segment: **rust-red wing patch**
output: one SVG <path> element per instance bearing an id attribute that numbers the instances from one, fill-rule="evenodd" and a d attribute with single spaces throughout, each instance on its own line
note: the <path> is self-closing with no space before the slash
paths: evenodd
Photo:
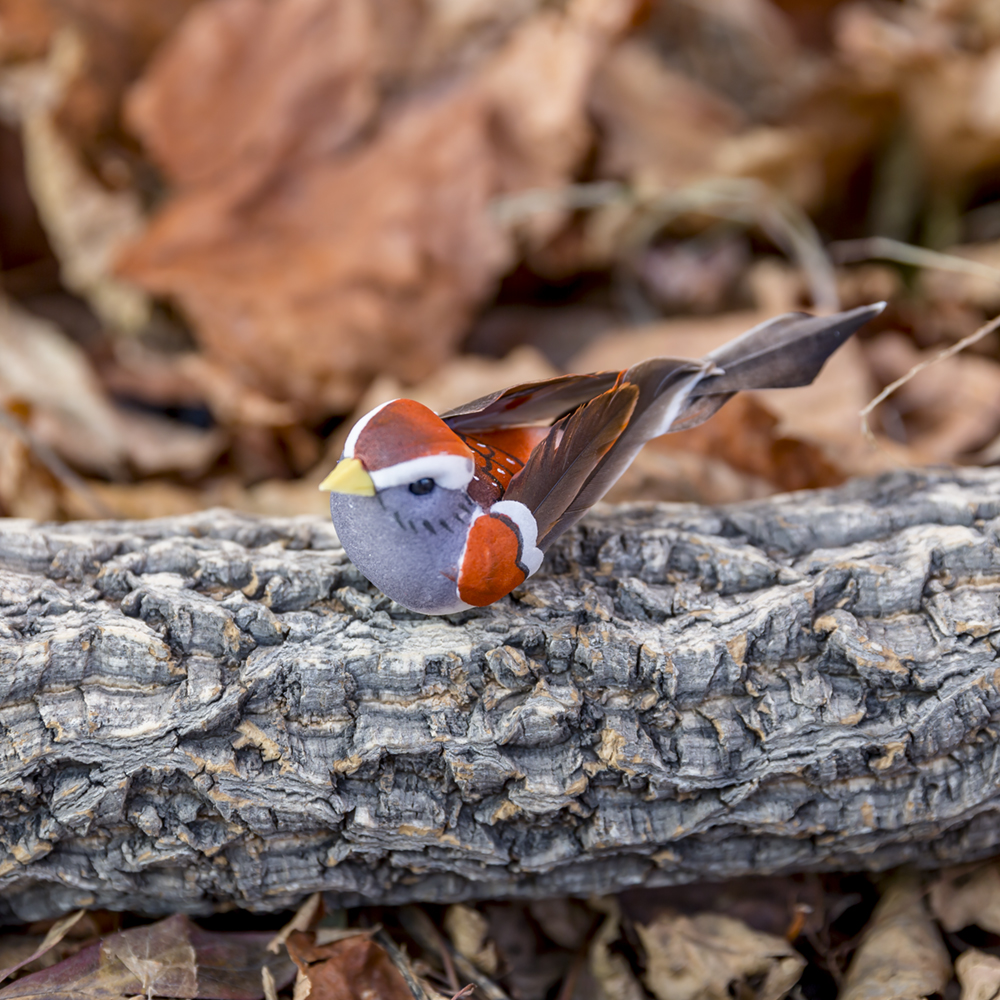
<path id="1" fill-rule="evenodd" d="M 495 452 L 514 459 L 521 465 L 525 463 L 534 447 L 548 435 L 550 427 L 513 427 L 487 431 L 481 431 L 465 436 L 468 443 L 472 446 L 468 438 L 473 437 L 478 442 L 490 448 Z"/>
<path id="2" fill-rule="evenodd" d="M 527 574 L 518 564 L 521 551 L 520 533 L 512 521 L 503 515 L 485 515 L 480 517 L 472 524 L 458 581 L 459 598 L 471 606 L 486 606 L 500 599 L 525 580 Z"/>
<path id="3" fill-rule="evenodd" d="M 475 463 L 475 479 L 467 486 L 470 497 L 485 510 L 502 498 L 514 475 L 522 469 L 534 446 L 548 434 L 548 428 L 512 428 L 458 436 L 472 450 Z"/>

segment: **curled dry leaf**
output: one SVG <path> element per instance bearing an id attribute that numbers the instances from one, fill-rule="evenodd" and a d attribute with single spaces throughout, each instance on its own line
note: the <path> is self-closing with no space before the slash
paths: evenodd
<path id="1" fill-rule="evenodd" d="M 807 964 L 785 939 L 751 930 L 741 921 L 720 914 L 703 913 L 692 916 L 664 913 L 648 925 L 637 924 L 636 928 L 647 957 L 646 986 L 660 1000 L 726 1000 L 734 994 L 752 996 L 760 1000 L 777 1000 L 789 993 Z"/>
<path id="2" fill-rule="evenodd" d="M 128 97 L 125 114 L 170 179 L 183 189 L 223 182 L 233 200 L 245 198 L 287 160 L 309 159 L 334 153 L 355 135 L 376 110 L 378 56 L 373 7 L 362 0 L 287 0 L 278 4 L 259 0 L 227 0 L 195 7 Z"/>
<path id="3" fill-rule="evenodd" d="M 779 418 L 754 396 L 736 396 L 707 424 L 657 440 L 654 449 L 665 451 L 685 451 L 708 458 L 721 460 L 737 471 L 768 482 L 781 491 L 817 488 L 836 485 L 844 481 L 847 476 L 825 455 L 821 446 L 806 440 L 781 434 Z"/>
<path id="4" fill-rule="evenodd" d="M 197 337 L 211 359 L 227 366 L 239 379 L 278 400 L 296 400 L 310 417 L 348 411 L 372 377 L 383 372 L 408 384 L 426 377 L 454 350 L 468 320 L 512 259 L 512 243 L 491 216 L 490 200 L 512 186 L 562 183 L 586 147 L 584 94 L 594 63 L 634 6 L 625 0 L 609 5 L 577 0 L 562 13 L 544 11 L 527 19 L 470 77 L 416 90 L 387 107 L 369 136 L 339 151 L 334 148 L 359 128 L 371 100 L 363 96 L 323 105 L 316 95 L 363 93 L 374 71 L 369 5 L 328 0 L 280 0 L 268 4 L 234 0 L 197 9 L 175 35 L 135 94 L 132 118 L 147 145 L 162 156 L 178 188 L 175 196 L 123 260 L 122 273 L 151 291 L 175 297 L 195 324 Z M 220 109 L 199 133 L 221 150 L 204 172 L 195 155 L 204 139 L 183 140 L 191 117 L 167 112 L 196 93 L 199 107 Z M 322 55 L 300 61 L 301 33 L 316 30 L 305 49 Z M 269 31 L 270 17 L 298 28 L 298 33 Z M 265 65 L 269 72 L 250 88 L 247 73 Z M 254 171 L 260 186 L 254 199 L 244 197 Z"/>
<path id="5" fill-rule="evenodd" d="M 63 486 L 48 468 L 41 462 L 23 433 L 17 433 L 16 425 L 3 418 L 5 414 L 0 414 L 0 516 L 28 517 L 45 520 L 66 516 L 68 498 Z M 82 516 L 94 516 L 95 511 L 83 511 Z"/>
<path id="6" fill-rule="evenodd" d="M 695 882 L 649 889 L 627 890 L 618 896 L 625 916 L 634 922 L 649 923 L 661 912 L 667 911 L 692 915 L 707 911 L 719 913 L 742 921 L 752 929 L 791 941 L 800 934 L 819 931 L 825 923 L 824 912 L 829 899 L 818 876 L 752 876 L 730 879 L 720 882 Z"/>
<path id="7" fill-rule="evenodd" d="M 135 994 L 206 1000 L 258 1000 L 262 995 L 262 967 L 267 964 L 279 989 L 290 983 L 295 969 L 287 959 L 271 956 L 265 950 L 270 935 L 259 933 L 222 934 L 203 931 L 180 914 L 147 926 L 139 927 L 114 934 L 51 968 L 29 975 L 0 990 L 0 997 L 21 1000 L 72 1000 L 83 995 L 94 1000 L 118 1000 Z"/>
<path id="8" fill-rule="evenodd" d="M 725 98 L 663 63 L 648 40 L 629 39 L 614 48 L 603 62 L 595 80 L 590 103 L 606 135 L 601 146 L 600 170 L 605 176 L 625 176 L 640 190 L 674 189 L 713 174 L 713 161 L 721 142 L 739 132 L 745 121 L 740 111 Z"/>
<path id="9" fill-rule="evenodd" d="M 113 328 L 133 333 L 148 321 L 149 309 L 147 296 L 138 288 L 111 274 L 119 250 L 143 229 L 143 217 L 137 197 L 130 191 L 109 192 L 93 177 L 56 123 L 56 108 L 78 73 L 83 57 L 79 36 L 65 31 L 57 35 L 46 61 L 6 71 L 1 82 L 4 115 L 20 124 L 27 182 L 40 218 L 59 263 L 64 284 L 87 299 L 97 314 Z"/>
<path id="10" fill-rule="evenodd" d="M 0 405 L 21 408 L 25 423 L 33 438 L 52 449 L 75 468 L 113 478 L 122 476 L 127 466 L 145 476 L 179 471 L 190 476 L 204 473 L 225 447 L 227 439 L 221 430 L 203 430 L 150 414 L 121 410 L 108 400 L 84 352 L 53 324 L 6 302 L 0 301 L 0 353 L 4 359 L 0 371 Z"/>
<path id="11" fill-rule="evenodd" d="M 919 151 L 920 162 L 941 193 L 953 194 L 963 178 L 1000 163 L 1000 119 L 996 113 L 1000 76 L 996 68 L 999 51 L 994 48 L 984 57 L 962 46 L 963 33 L 948 18 L 938 16 L 933 4 L 885 5 L 857 3 L 842 5 L 838 12 L 836 38 L 840 55 L 858 77 L 868 85 L 898 92 Z"/>
<path id="12" fill-rule="evenodd" d="M 0 970 L 0 981 L 6 979 L 21 968 L 44 955 L 62 941 L 65 936 L 81 919 L 85 915 L 86 910 L 79 910 L 54 923 L 37 947 L 29 954 L 15 963 Z"/>
<path id="13" fill-rule="evenodd" d="M 589 967 L 603 994 L 602 1000 L 646 1000 L 646 994 L 625 957 L 612 947 L 621 935 L 621 915 L 617 901 L 611 896 L 590 901 L 592 907 L 605 914 L 603 922 L 592 939 L 589 952 Z"/>
<path id="14" fill-rule="evenodd" d="M 961 1000 L 993 1000 L 1000 992 L 1000 958 L 980 951 L 973 947 L 958 956 L 955 963 L 955 972 L 962 989 Z"/>
<path id="15" fill-rule="evenodd" d="M 498 957 L 495 944 L 488 939 L 489 931 L 489 924 L 485 916 L 477 909 L 461 904 L 456 904 L 449 907 L 444 916 L 444 928 L 456 951 L 483 972 L 490 976 L 495 976 L 498 968 Z"/>
<path id="16" fill-rule="evenodd" d="M 5 0 L 0 5 L 0 61 L 23 61 L 41 58 L 47 50 L 57 25 L 55 13 L 46 3 L 39 0 Z"/>
<path id="17" fill-rule="evenodd" d="M 992 933 L 1000 933 L 1000 863 L 989 862 L 984 864 L 943 871 L 930 886 L 929 901 L 932 912 L 946 932 L 956 932 L 972 924 Z"/>
<path id="18" fill-rule="evenodd" d="M 300 906 L 290 921 L 284 925 L 268 944 L 267 950 L 274 954 L 278 954 L 286 943 L 291 933 L 298 931 L 302 932 L 307 931 L 320 912 L 322 901 L 322 893 L 317 892 L 308 897 Z"/>
<path id="19" fill-rule="evenodd" d="M 0 354 L 4 358 L 0 370 L 0 403 L 21 402 L 29 407 L 29 426 L 40 439 L 77 467 L 113 476 L 122 469 L 126 454 L 115 411 L 105 397 L 84 353 L 53 324 L 32 315 L 12 304 L 0 301 Z"/>
<path id="20" fill-rule="evenodd" d="M 922 891 L 914 876 L 898 875 L 887 884 L 848 970 L 840 1000 L 916 1000 L 942 991 L 952 974 L 951 960 L 938 932 L 925 907 Z"/>
<path id="21" fill-rule="evenodd" d="M 299 970 L 299 979 L 296 985 L 296 995 L 308 996 L 312 1000 L 366 1000 L 370 997 L 377 997 L 381 1000 L 413 1000 L 412 995 L 400 972 L 394 966 L 385 950 L 366 935 L 357 935 L 321 946 L 314 945 L 310 936 L 297 931 L 291 934 L 287 942 L 288 951 Z"/>

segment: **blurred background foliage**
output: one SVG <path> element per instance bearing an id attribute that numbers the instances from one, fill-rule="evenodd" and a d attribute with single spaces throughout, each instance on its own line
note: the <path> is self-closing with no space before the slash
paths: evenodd
<path id="1" fill-rule="evenodd" d="M 775 312 L 890 300 L 886 314 L 834 358 L 814 388 L 737 399 L 707 426 L 652 443 L 610 498 L 726 501 L 827 484 L 902 464 L 1000 460 L 1000 342 L 995 334 L 921 374 L 875 411 L 876 447 L 861 436 L 857 413 L 878 390 L 1000 310 L 1000 58 L 1000 5 L 994 0 L 150 0 L 0 0 L 0 514 L 41 517 L 152 516 L 220 504 L 269 513 L 323 512 L 318 482 L 337 458 L 352 416 L 402 393 L 441 409 L 504 385 L 567 371 L 618 368 L 653 354 L 699 355 Z M 951 254 L 951 270 L 926 269 L 880 260 L 879 236 Z"/>

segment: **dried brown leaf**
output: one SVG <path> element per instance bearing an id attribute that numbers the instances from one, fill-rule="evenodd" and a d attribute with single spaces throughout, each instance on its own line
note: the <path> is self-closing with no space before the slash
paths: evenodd
<path id="1" fill-rule="evenodd" d="M 648 925 L 635 925 L 647 957 L 646 986 L 660 1000 L 725 1000 L 734 994 L 752 996 L 760 1000 L 778 1000 L 789 992 L 807 964 L 785 939 L 751 930 L 741 921 L 720 914 L 704 913 L 692 917 L 665 913 Z"/>
<path id="2" fill-rule="evenodd" d="M 478 909 L 462 904 L 454 904 L 447 909 L 444 919 L 444 928 L 456 951 L 483 972 L 490 976 L 495 976 L 498 968 L 498 958 L 495 944 L 488 939 L 489 931 L 489 924 L 486 918 Z"/>
<path id="3" fill-rule="evenodd" d="M 47 112 L 39 111 L 24 118 L 22 130 L 27 178 L 40 217 L 61 266 L 62 279 L 66 286 L 87 299 L 98 316 L 113 329 L 131 333 L 140 330 L 149 320 L 149 303 L 143 291 L 112 274 L 117 255 L 124 245 L 139 234 L 143 226 L 143 214 L 137 197 L 129 190 L 110 192 L 103 188 L 89 173 Z"/>
<path id="4" fill-rule="evenodd" d="M 1000 83 L 994 52 L 984 58 L 964 47 L 958 18 L 939 17 L 931 5 L 882 5 L 856 3 L 844 4 L 838 12 L 836 42 L 842 58 L 861 81 L 873 87 L 895 92 L 901 101 L 919 152 L 922 167 L 941 193 L 951 196 L 966 177 L 1000 163 L 1000 125 L 995 112 Z"/>
<path id="5" fill-rule="evenodd" d="M 362 0 L 286 0 L 280 4 L 261 0 L 230 0 L 195 7 L 152 63 L 143 79 L 130 93 L 126 106 L 127 120 L 172 181 L 185 189 L 222 181 L 232 199 L 244 198 L 287 161 L 329 156 L 355 135 L 376 110 L 377 40 L 375 34 L 375 8 Z"/>
<path id="6" fill-rule="evenodd" d="M 290 935 L 295 931 L 306 932 L 314 920 L 320 912 L 322 901 L 322 893 L 317 892 L 308 897 L 300 906 L 291 920 L 284 925 L 268 944 L 267 950 L 274 954 L 278 954 Z"/>
<path id="7" fill-rule="evenodd" d="M 48 0 L 3 0 L 0 4 L 0 62 L 30 60 L 42 57 L 47 50 L 57 25 L 56 14 Z"/>
<path id="8" fill-rule="evenodd" d="M 740 920 L 752 929 L 792 941 L 799 933 L 819 930 L 824 924 L 825 889 L 817 876 L 753 876 L 731 879 L 721 882 L 697 882 L 651 889 L 627 890 L 618 897 L 625 916 L 634 922 L 649 923 L 663 910 L 692 915 L 707 911 L 721 913 Z"/>
<path id="9" fill-rule="evenodd" d="M 663 63 L 647 40 L 633 39 L 624 41 L 609 53 L 595 79 L 590 102 L 606 136 L 601 145 L 600 169 L 604 175 L 625 176 L 640 189 L 677 188 L 714 173 L 714 159 L 722 141 L 736 134 L 744 124 L 743 114 L 725 98 Z"/>
<path id="10" fill-rule="evenodd" d="M 899 874 L 887 884 L 848 970 L 840 1000 L 916 1000 L 942 991 L 952 972 L 950 957 L 926 909 L 921 888 L 914 877 Z"/>
<path id="11" fill-rule="evenodd" d="M 621 936 L 620 920 L 621 916 L 617 901 L 613 897 L 591 900 L 591 907 L 606 915 L 591 943 L 589 955 L 589 968 L 602 993 L 601 1000 L 644 1000 L 647 996 L 628 962 L 620 952 L 612 949 Z"/>
<path id="12" fill-rule="evenodd" d="M 25 977 L 0 990 L 0 997 L 22 1000 L 72 1000 L 82 995 L 95 1000 L 118 1000 L 138 994 L 209 1000 L 258 1000 L 262 995 L 261 967 L 267 964 L 279 989 L 290 983 L 294 970 L 290 962 L 266 954 L 267 934 L 255 933 L 222 934 L 203 931 L 180 914 L 154 924 L 116 933 L 53 967 Z"/>
<path id="13" fill-rule="evenodd" d="M 943 871 L 930 886 L 929 899 L 931 910 L 946 931 L 955 932 L 971 925 L 976 925 L 987 931 L 1000 934 L 1000 864 L 992 863 Z"/>
<path id="14" fill-rule="evenodd" d="M 86 912 L 85 910 L 79 910 L 55 922 L 35 949 L 29 953 L 26 957 L 20 958 L 14 963 L 0 970 L 0 981 L 4 980 L 26 965 L 39 958 L 56 946 L 75 925 L 79 922 Z"/>
<path id="15" fill-rule="evenodd" d="M 44 520 L 57 518 L 64 514 L 65 493 L 57 478 L 40 462 L 23 435 L 16 433 L 6 422 L 0 421 L 0 516 L 30 517 Z M 95 516 L 95 511 L 87 510 L 84 516 Z"/>
<path id="16" fill-rule="evenodd" d="M 962 988 L 961 1000 L 993 1000 L 1000 992 L 1000 958 L 971 948 L 957 957 L 955 964 L 955 973 Z"/>
<path id="17" fill-rule="evenodd" d="M 414 1000 L 402 976 L 392 963 L 384 949 L 365 935 L 359 935 L 321 946 L 312 943 L 311 935 L 296 931 L 291 934 L 287 942 L 288 951 L 299 970 L 299 979 L 296 984 L 296 996 L 308 997 L 312 1000 L 366 1000 L 370 997 L 377 997 L 381 1000 Z"/>
<path id="18" fill-rule="evenodd" d="M 126 453 L 116 413 L 104 395 L 83 351 L 51 323 L 36 317 L 13 305 L 0 300 L 0 353 L 4 357 L 0 370 L 0 403 L 19 401 L 28 406 L 30 428 L 42 440 L 78 468 L 111 475 L 121 470 Z"/>
<path id="19" fill-rule="evenodd" d="M 64 30 L 57 35 L 46 61 L 5 71 L 0 81 L 5 115 L 20 125 L 26 178 L 37 211 L 58 260 L 65 286 L 86 298 L 99 316 L 113 328 L 134 332 L 147 323 L 149 310 L 146 294 L 111 273 L 120 247 L 139 234 L 144 222 L 138 199 L 132 191 L 108 191 L 95 179 L 56 122 L 56 108 L 79 74 L 84 57 L 80 36 Z"/>
<path id="20" fill-rule="evenodd" d="M 197 93 L 198 105 L 225 109 L 208 134 L 226 155 L 207 175 L 194 163 L 170 168 L 180 181 L 177 194 L 124 259 L 121 272 L 151 291 L 176 297 L 195 324 L 197 336 L 211 360 L 228 368 L 235 378 L 278 401 L 295 400 L 308 418 L 349 410 L 369 380 L 383 372 L 410 384 L 428 376 L 453 350 L 476 305 L 485 298 L 512 257 L 512 244 L 490 214 L 491 199 L 511 186 L 561 183 L 586 149 L 585 91 L 595 62 L 634 4 L 629 0 L 606 4 L 574 0 L 563 13 L 545 10 L 528 19 L 465 80 L 418 90 L 393 102 L 364 140 L 329 156 L 334 140 L 312 147 L 314 134 L 347 135 L 339 109 L 316 111 L 315 97 L 337 84 L 339 94 L 371 70 L 362 15 L 341 22 L 335 48 L 348 60 L 306 59 L 302 76 L 291 68 L 300 57 L 293 37 L 266 30 L 271 23 L 309 25 L 302 11 L 328 12 L 334 0 L 281 0 L 267 4 L 236 0 L 199 10 L 177 34 L 170 49 L 140 85 L 136 114 L 146 137 L 158 150 L 187 149 L 177 130 L 190 119 L 166 114 L 176 98 Z M 263 153 L 267 183 L 255 198 L 241 200 L 243 160 L 257 156 L 250 134 L 278 138 Z M 227 50 L 228 12 L 239 10 L 241 43 Z M 267 68 L 252 89 L 241 83 L 252 67 Z M 336 29 L 336 18 L 322 18 L 319 33 Z M 327 115 L 318 130 L 314 115 Z"/>

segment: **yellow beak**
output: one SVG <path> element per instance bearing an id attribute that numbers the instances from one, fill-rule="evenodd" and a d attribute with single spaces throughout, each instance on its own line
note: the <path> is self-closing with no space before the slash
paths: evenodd
<path id="1" fill-rule="evenodd" d="M 319 490 L 348 494 L 367 496 L 374 496 L 376 491 L 371 477 L 358 459 L 342 459 L 334 469 L 323 481 L 319 486 Z"/>

